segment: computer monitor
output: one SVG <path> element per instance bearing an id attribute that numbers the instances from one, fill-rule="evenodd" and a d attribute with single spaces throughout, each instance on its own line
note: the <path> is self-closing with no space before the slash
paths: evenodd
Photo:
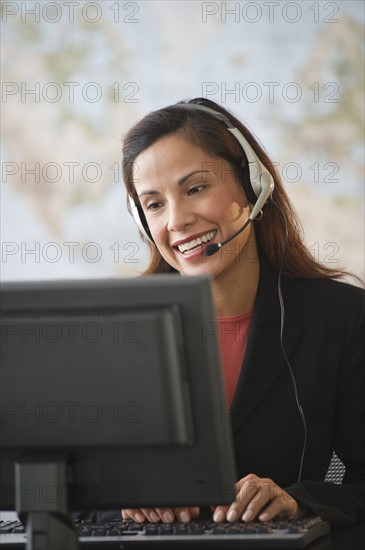
<path id="1" fill-rule="evenodd" d="M 176 273 L 129 279 L 58 281 L 3 283 L 1 291 L 1 421 L 2 470 L 0 505 L 3 510 L 15 509 L 33 522 L 44 510 L 49 516 L 65 518 L 69 511 L 168 506 L 229 504 L 232 500 L 236 475 L 230 422 L 216 412 L 226 406 L 210 281 L 207 276 L 182 277 Z"/>

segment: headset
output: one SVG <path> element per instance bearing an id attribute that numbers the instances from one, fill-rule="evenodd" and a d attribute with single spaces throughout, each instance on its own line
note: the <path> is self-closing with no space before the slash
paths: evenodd
<path id="1" fill-rule="evenodd" d="M 242 227 L 226 240 L 219 243 L 212 244 L 205 248 L 204 254 L 209 256 L 213 254 L 220 248 L 229 242 L 245 229 L 247 225 L 257 217 L 262 211 L 263 206 L 271 196 L 274 190 L 274 181 L 271 174 L 259 159 L 251 146 L 241 133 L 224 114 L 204 105 L 196 103 L 178 103 L 173 107 L 190 111 L 198 111 L 207 113 L 225 124 L 228 130 L 237 140 L 246 156 L 248 163 L 248 168 L 249 178 L 243 178 L 242 185 L 248 199 L 254 205 L 248 219 Z M 131 213 L 139 229 L 144 237 L 150 242 L 154 242 L 152 237 L 143 211 L 140 205 L 136 204 L 133 198 L 129 195 L 128 197 Z"/>

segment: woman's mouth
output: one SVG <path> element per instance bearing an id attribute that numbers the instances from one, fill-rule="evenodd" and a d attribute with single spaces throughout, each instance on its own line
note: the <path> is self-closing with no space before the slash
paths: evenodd
<path id="1" fill-rule="evenodd" d="M 207 233 L 200 236 L 192 240 L 176 246 L 176 247 L 182 254 L 187 255 L 193 254 L 203 248 L 206 244 L 210 243 L 216 234 L 216 230 L 208 231 Z"/>

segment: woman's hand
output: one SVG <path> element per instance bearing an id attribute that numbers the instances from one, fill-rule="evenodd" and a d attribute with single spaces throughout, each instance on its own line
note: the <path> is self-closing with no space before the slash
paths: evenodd
<path id="1" fill-rule="evenodd" d="M 248 522 L 257 519 L 261 521 L 269 521 L 279 514 L 290 516 L 299 517 L 301 510 L 298 504 L 294 498 L 277 485 L 270 478 L 261 478 L 253 474 L 249 474 L 236 483 L 236 500 L 229 506 L 218 506 L 213 508 L 213 520 L 217 522 L 227 521 L 232 522 L 241 520 Z"/>
<path id="2" fill-rule="evenodd" d="M 261 478 L 253 474 L 249 474 L 236 483 L 236 500 L 230 506 L 219 506 L 213 507 L 213 520 L 217 522 L 227 521 L 232 522 L 242 520 L 246 522 L 255 520 L 269 521 L 279 514 L 286 516 L 300 517 L 302 511 L 296 500 L 283 489 L 268 478 Z M 180 508 L 158 508 L 124 509 L 121 512 L 123 519 L 131 519 L 137 522 L 142 522 L 146 520 L 153 522 L 161 521 L 166 524 L 176 520 L 186 523 L 199 516 L 200 511 L 199 507 L 182 507 Z"/>
<path id="3" fill-rule="evenodd" d="M 200 510 L 198 507 L 182 507 L 178 508 L 152 508 L 130 509 L 122 509 L 121 514 L 123 519 L 131 519 L 137 522 L 142 522 L 146 519 L 152 523 L 160 521 L 164 523 L 170 523 L 175 520 L 185 523 L 189 522 L 191 519 L 195 519 L 199 516 Z"/>

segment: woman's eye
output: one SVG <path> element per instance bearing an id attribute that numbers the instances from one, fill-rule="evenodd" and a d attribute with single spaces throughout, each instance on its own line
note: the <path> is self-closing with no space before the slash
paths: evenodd
<path id="1" fill-rule="evenodd" d="M 188 192 L 190 194 L 196 194 L 200 192 L 205 186 L 203 185 L 198 185 L 200 186 L 191 187 Z"/>
<path id="2" fill-rule="evenodd" d="M 158 202 L 151 202 L 153 203 L 149 203 L 146 205 L 146 209 L 149 210 L 155 210 L 162 204 Z"/>

